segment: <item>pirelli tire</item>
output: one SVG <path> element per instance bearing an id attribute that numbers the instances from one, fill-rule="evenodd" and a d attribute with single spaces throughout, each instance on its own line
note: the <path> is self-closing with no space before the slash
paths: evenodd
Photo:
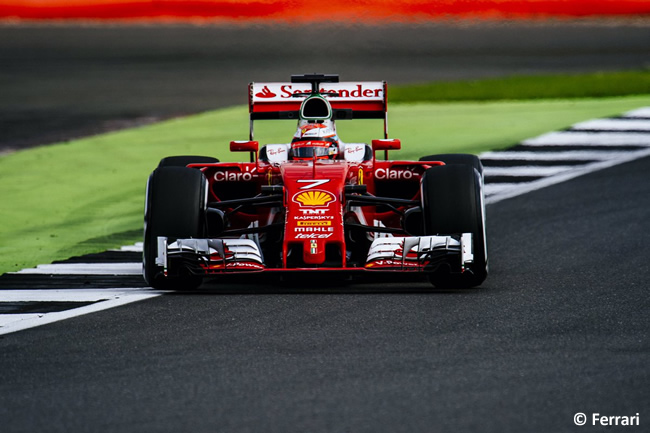
<path id="1" fill-rule="evenodd" d="M 157 248 L 157 239 L 160 235 L 170 239 L 179 238 L 203 238 L 206 231 L 206 216 L 208 181 L 200 170 L 185 167 L 173 166 L 163 166 L 153 171 L 149 178 L 147 185 L 144 226 L 143 259 L 143 275 L 146 282 L 152 287 L 158 289 L 189 290 L 196 288 L 201 284 L 202 278 L 185 270 L 176 270 L 172 275 L 165 277 L 163 273 L 163 267 L 156 264 Z"/>
<path id="2" fill-rule="evenodd" d="M 169 156 L 162 159 L 159 163 L 158 167 L 184 167 L 189 164 L 198 163 L 202 164 L 217 163 L 220 161 L 217 158 L 206 156 L 182 155 L 177 156 Z"/>
<path id="3" fill-rule="evenodd" d="M 441 161 L 449 165 L 453 164 L 457 164 L 470 165 L 475 168 L 483 178 L 483 167 L 482 163 L 479 158 L 475 155 L 469 154 L 436 154 L 421 157 L 418 161 Z"/>
<path id="4" fill-rule="evenodd" d="M 448 267 L 442 266 L 430 274 L 430 280 L 437 288 L 471 288 L 479 285 L 487 278 L 488 262 L 485 234 L 485 213 L 482 176 L 472 164 L 451 164 L 449 165 L 432 167 L 424 173 L 422 180 L 422 201 L 424 230 L 427 235 L 444 235 L 466 233 L 472 233 L 474 262 L 462 273 L 454 272 Z"/>

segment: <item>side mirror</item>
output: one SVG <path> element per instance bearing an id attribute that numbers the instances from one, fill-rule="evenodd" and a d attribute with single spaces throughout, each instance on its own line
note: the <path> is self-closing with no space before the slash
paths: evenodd
<path id="1" fill-rule="evenodd" d="M 256 158 L 259 147 L 259 141 L 230 141 L 230 151 L 235 152 L 250 152 L 250 162 L 254 162 Z"/>
<path id="2" fill-rule="evenodd" d="M 373 157 L 375 152 L 383 150 L 385 153 L 385 159 L 388 160 L 388 150 L 397 150 L 401 149 L 401 141 L 398 139 L 376 139 L 372 141 Z"/>
<path id="3" fill-rule="evenodd" d="M 259 148 L 259 144 L 258 141 L 230 141 L 230 151 L 237 152 L 257 152 Z"/>

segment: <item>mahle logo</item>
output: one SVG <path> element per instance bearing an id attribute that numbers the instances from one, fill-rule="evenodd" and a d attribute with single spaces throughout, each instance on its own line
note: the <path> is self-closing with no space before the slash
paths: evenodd
<path id="1" fill-rule="evenodd" d="M 297 194 L 293 196 L 293 201 L 299 203 L 301 207 L 322 207 L 329 206 L 329 202 L 330 203 L 336 200 L 335 196 L 331 193 L 325 191 L 315 190 L 309 190 Z"/>

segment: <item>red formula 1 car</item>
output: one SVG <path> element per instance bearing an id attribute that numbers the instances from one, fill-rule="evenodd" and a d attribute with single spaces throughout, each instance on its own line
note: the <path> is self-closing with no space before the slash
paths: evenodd
<path id="1" fill-rule="evenodd" d="M 148 284 L 156 288 L 184 289 L 198 287 L 204 277 L 238 273 L 286 273 L 362 274 L 383 272 L 426 275 L 435 286 L 455 288 L 479 286 L 487 276 L 482 164 L 474 155 L 454 154 L 424 156 L 418 161 L 388 161 L 388 151 L 400 149 L 400 140 L 387 138 L 386 82 L 339 82 L 337 75 L 293 75 L 290 83 L 253 83 L 249 84 L 250 140 L 230 142 L 230 151 L 250 153 L 250 162 L 224 163 L 210 157 L 176 156 L 164 158 L 150 176 L 147 185 L 143 263 L 143 273 Z M 384 119 L 384 139 L 372 140 L 372 144 L 342 142 L 336 132 L 335 122 L 342 119 Z M 253 138 L 254 120 L 292 119 L 299 124 L 291 143 L 259 145 Z"/>

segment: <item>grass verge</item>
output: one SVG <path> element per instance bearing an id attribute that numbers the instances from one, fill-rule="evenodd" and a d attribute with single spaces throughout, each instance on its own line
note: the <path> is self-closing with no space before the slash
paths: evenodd
<path id="1" fill-rule="evenodd" d="M 234 107 L 135 129 L 116 132 L 20 152 L 0 157 L 0 196 L 3 200 L 0 216 L 0 274 L 77 255 L 101 251 L 140 240 L 142 224 L 145 186 L 148 175 L 163 156 L 183 154 L 199 154 L 215 156 L 223 160 L 245 160 L 247 155 L 231 154 L 228 150 L 229 140 L 248 138 L 247 107 Z M 390 136 L 402 139 L 404 150 L 391 154 L 396 159 L 415 159 L 423 155 L 446 152 L 477 152 L 507 147 L 521 140 L 586 119 L 614 115 L 637 107 L 650 105 L 650 95 L 645 96 L 591 99 L 456 103 L 396 104 L 390 105 Z M 382 130 L 381 121 L 339 121 L 339 134 L 346 142 L 367 141 L 379 137 Z M 296 126 L 291 122 L 257 122 L 256 133 L 261 142 L 288 142 Z"/>
<path id="2" fill-rule="evenodd" d="M 633 71 L 602 72 L 585 74 L 566 74 L 535 76 L 516 76 L 466 81 L 438 82 L 416 85 L 393 86 L 389 88 L 390 101 L 395 102 L 411 102 L 502 100 L 519 100 L 561 98 L 582 98 L 620 96 L 643 94 L 650 94 L 650 70 Z"/>

